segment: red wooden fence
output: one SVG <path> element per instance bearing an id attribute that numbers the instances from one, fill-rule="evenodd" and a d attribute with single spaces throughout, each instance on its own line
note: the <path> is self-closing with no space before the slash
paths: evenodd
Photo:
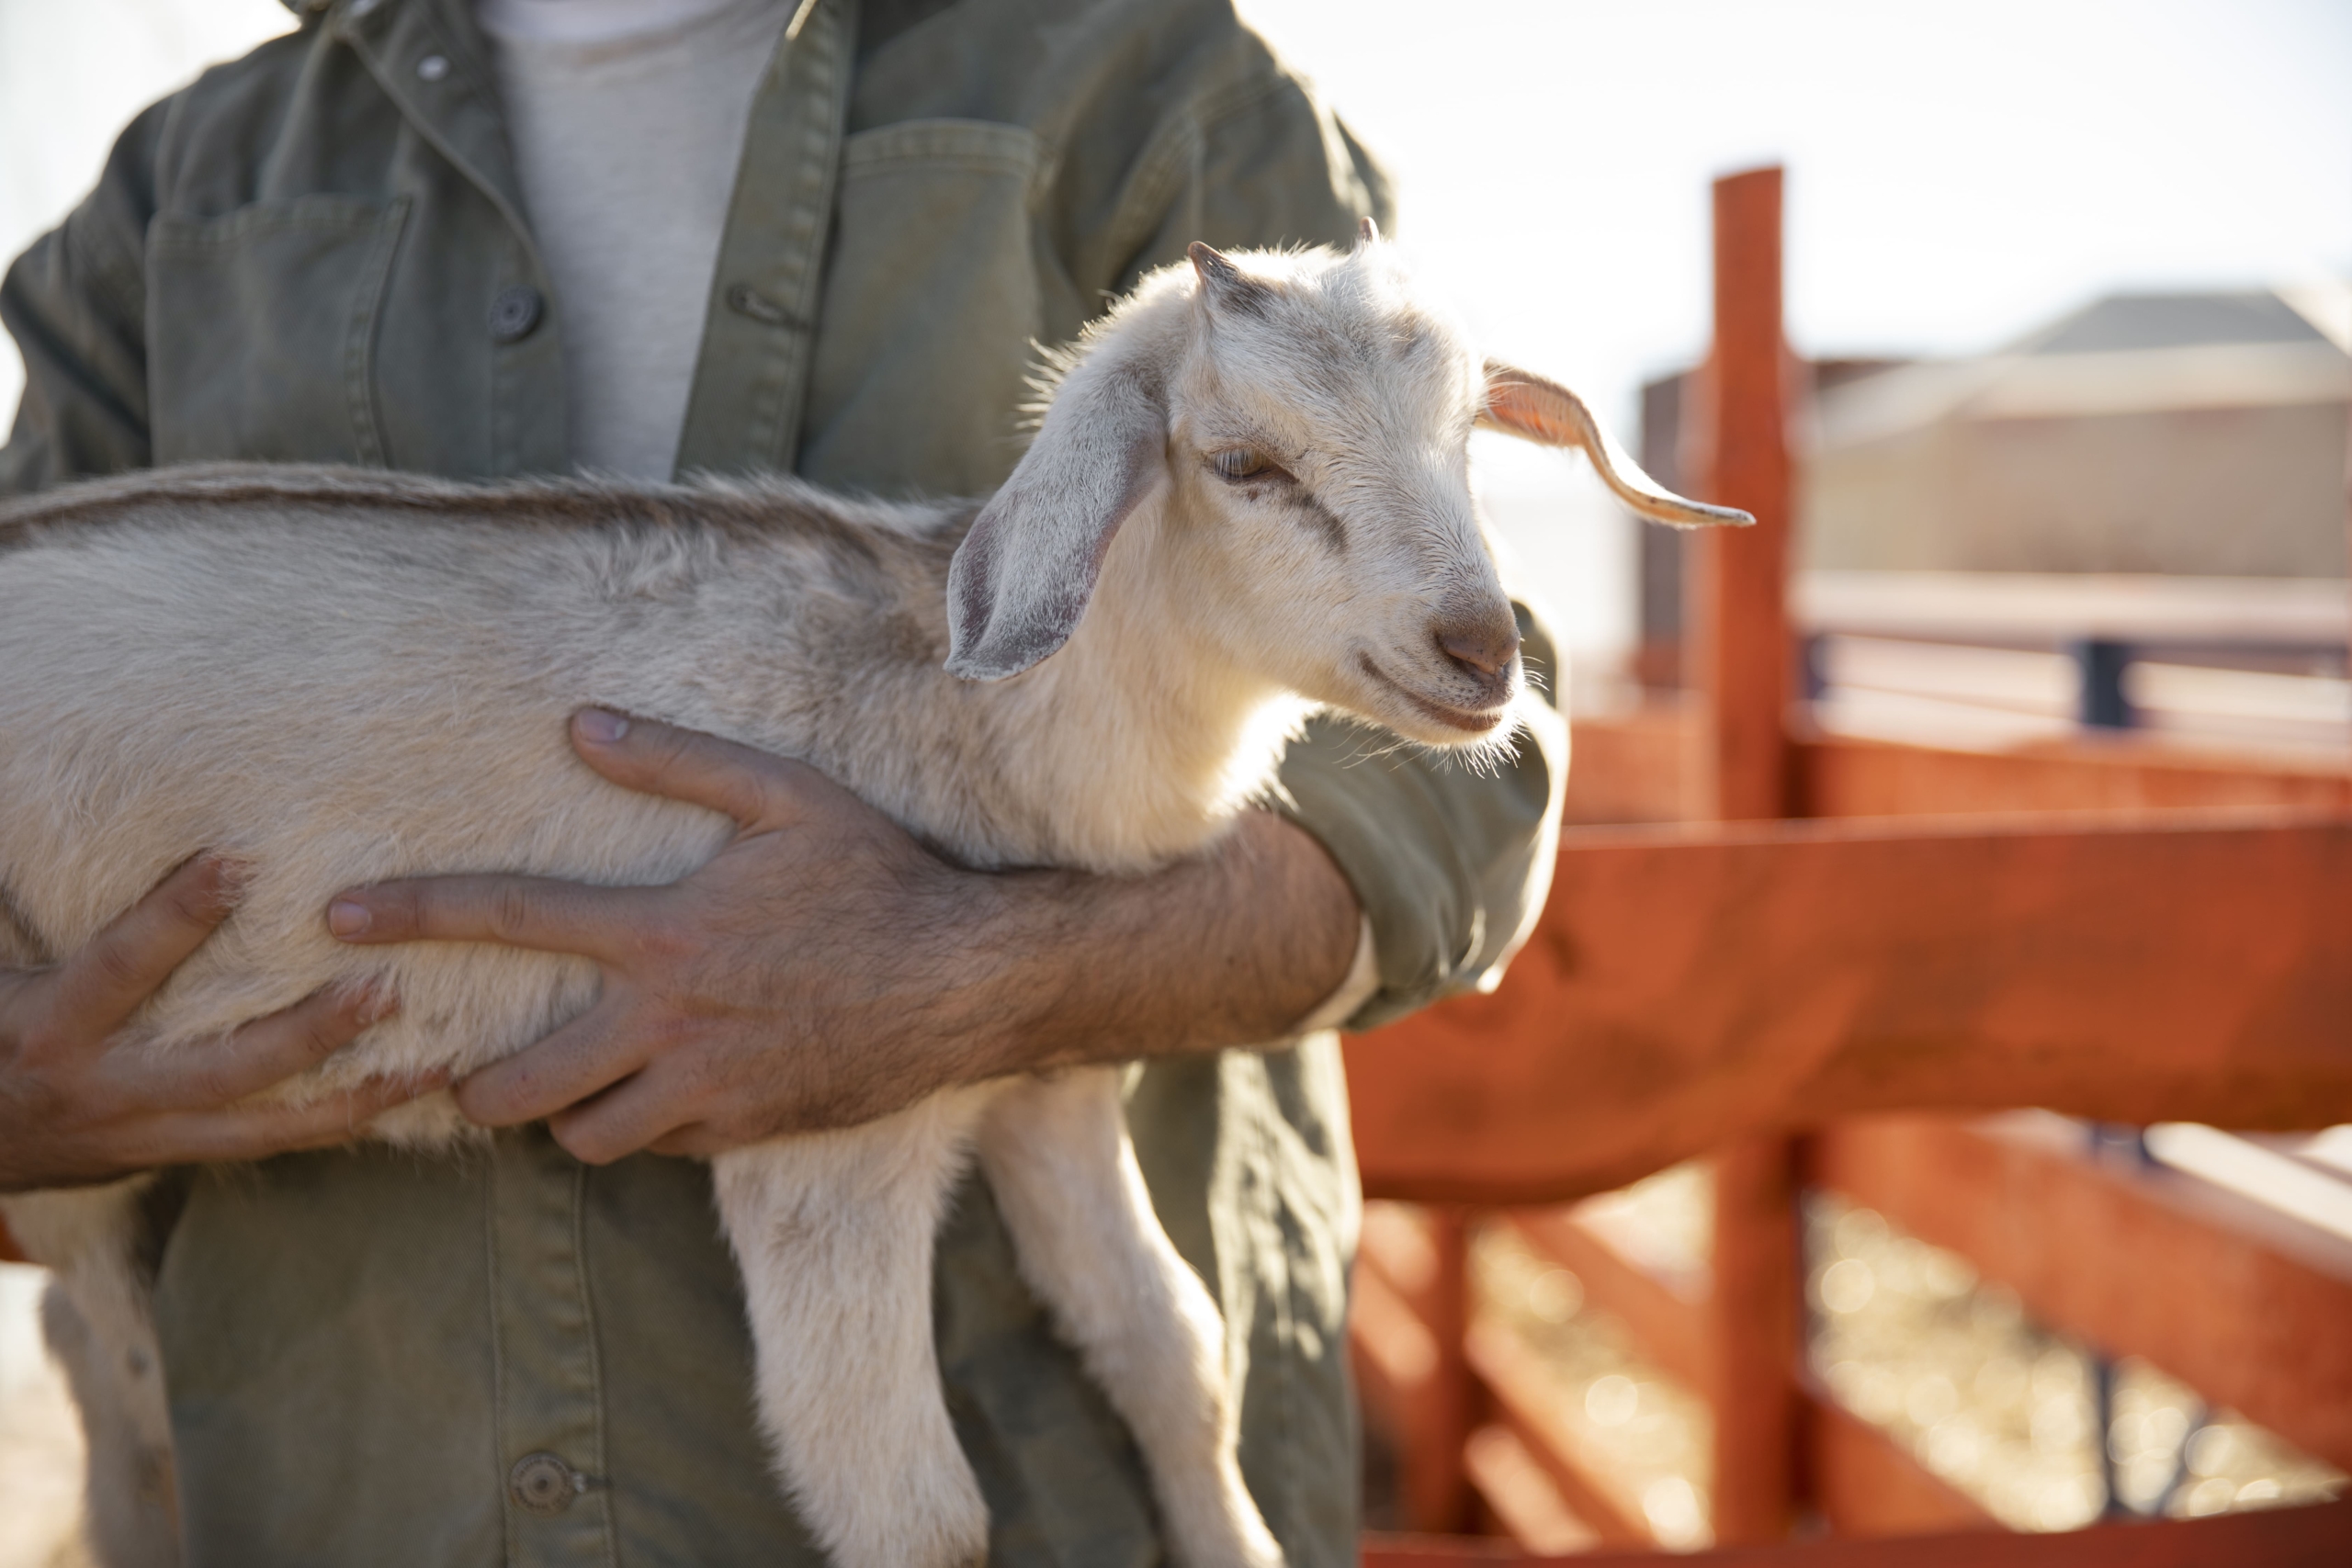
<path id="1" fill-rule="evenodd" d="M 1702 1151 L 1714 1154 L 1716 1242 L 1703 1279 L 1659 1277 L 1562 1212 L 1516 1215 L 1521 1239 L 1577 1274 L 1590 1301 L 1637 1326 L 1647 1356 L 1714 1406 L 1714 1553 L 1722 1563 L 2352 1563 L 2352 1504 L 2031 1537 L 1984 1534 L 1992 1520 L 1875 1429 L 1812 1395 L 1799 1363 L 1800 1269 L 1793 1198 L 1808 1183 L 1847 1193 L 2014 1288 L 2041 1320 L 2117 1354 L 2141 1354 L 2316 1455 L 2352 1469 L 2352 1249 L 2286 1234 L 2233 1198 L 2157 1170 L 2114 1168 L 2017 1125 L 1964 1125 L 1949 1113 L 2033 1104 L 2101 1121 L 2297 1128 L 2352 1119 L 2352 779 L 2337 769 L 2188 757 L 2150 744 L 2047 745 L 1996 755 L 1815 736 L 1790 718 L 1788 360 L 1780 328 L 1779 171 L 1765 169 L 1716 186 L 1716 337 L 1691 410 L 1701 492 L 1756 513 L 1758 528 L 1693 540 L 1684 665 L 1699 689 L 1685 704 L 1576 728 L 1570 818 L 1662 825 L 1566 831 L 1549 907 L 1505 986 L 1347 1043 L 1357 1141 L 1368 1195 L 1437 1205 L 1427 1228 L 1371 1224 L 1359 1266 L 1355 1348 L 1369 1416 L 1399 1440 L 1405 1505 L 1422 1528 L 1462 1529 L 1487 1478 L 1523 1472 L 1601 1546 L 1654 1547 L 1652 1529 L 1588 1473 L 1534 1385 L 1527 1348 L 1472 1318 L 1464 1245 L 1473 1213 L 1554 1202 L 1613 1187 Z M 1367 1565 L 1530 1562 L 1501 1541 L 1368 1542 Z M 1919 1532 L 1898 1543 L 1786 1540 L 1801 1503 L 1837 1532 Z"/>

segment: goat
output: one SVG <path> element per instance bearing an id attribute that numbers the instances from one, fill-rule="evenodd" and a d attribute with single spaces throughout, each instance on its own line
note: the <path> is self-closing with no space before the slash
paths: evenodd
<path id="1" fill-rule="evenodd" d="M 593 1001 L 598 974 L 586 959 L 456 943 L 355 949 L 330 940 L 321 911 L 336 888 L 394 876 L 489 867 L 625 886 L 672 882 L 716 854 L 731 825 L 711 810 L 613 787 L 568 753 L 563 718 L 583 704 L 653 716 L 806 760 L 966 864 L 1138 872 L 1203 850 L 1271 785 L 1282 750 L 1312 708 L 1338 708 L 1432 748 L 1499 749 L 1521 724 L 1559 722 L 1524 691 L 1515 620 L 1474 510 L 1465 448 L 1474 423 L 1585 452 L 1635 511 L 1679 525 L 1747 521 L 1666 494 L 1638 471 L 1565 388 L 1477 357 L 1368 226 L 1354 250 L 1192 254 L 1147 278 L 1068 355 L 1033 443 L 983 506 L 852 502 L 785 479 L 622 488 L 579 480 L 469 485 L 381 472 L 219 465 L 98 480 L 0 509 L 0 963 L 40 964 L 74 950 L 173 864 L 210 845 L 253 868 L 237 912 L 130 1026 L 157 1051 L 186 1051 L 330 984 L 396 993 L 401 1010 L 280 1094 L 315 1096 L 372 1077 L 470 1070 L 518 1050 Z M 994 1191 L 1029 1282 L 1136 1435 L 1180 1562 L 1264 1568 L 1283 1559 L 1240 1479 L 1217 1307 L 1159 1229 L 1126 1137 L 1114 1068 L 1085 1068 L 946 1091 L 866 1126 L 745 1146 L 712 1159 L 718 1205 L 748 1292 L 760 1411 L 779 1480 L 842 1568 L 944 1568 L 984 1558 L 989 1518 L 942 1402 L 928 1307 L 933 1239 L 948 1193 L 975 1157 Z M 170 1439 L 139 1252 L 138 1181 L 8 1199 L 7 1220 L 89 1328 L 118 1411 L 87 1413 L 167 1477 Z M 443 1147 L 467 1134 L 446 1093 L 380 1117 L 374 1136 Z"/>

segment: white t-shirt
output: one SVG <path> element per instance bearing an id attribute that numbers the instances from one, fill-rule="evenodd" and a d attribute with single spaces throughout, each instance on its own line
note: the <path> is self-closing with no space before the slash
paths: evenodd
<path id="1" fill-rule="evenodd" d="M 563 335 L 569 448 L 580 468 L 647 480 L 672 477 L 752 99 L 792 11 L 787 0 L 478 0 L 478 17 L 492 45 L 498 81 L 526 209 L 556 295 Z"/>

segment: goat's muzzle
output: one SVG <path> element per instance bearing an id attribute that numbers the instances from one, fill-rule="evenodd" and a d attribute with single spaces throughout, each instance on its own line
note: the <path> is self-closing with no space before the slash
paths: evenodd
<path id="1" fill-rule="evenodd" d="M 1447 663 L 1460 675 L 1469 680 L 1490 703 L 1500 704 L 1510 696 L 1520 640 L 1515 622 L 1507 613 L 1498 615 L 1454 618 L 1440 623 L 1434 630 L 1435 640 Z"/>

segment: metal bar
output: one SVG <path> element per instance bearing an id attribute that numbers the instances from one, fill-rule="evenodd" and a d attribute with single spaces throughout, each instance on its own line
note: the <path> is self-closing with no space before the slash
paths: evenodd
<path id="1" fill-rule="evenodd" d="M 2135 728 L 2138 719 L 2125 686 L 2126 674 L 2135 654 L 2131 645 L 2108 638 L 2094 637 L 2078 640 L 2070 646 L 2079 678 L 2078 722 L 2086 728 L 2116 730 Z"/>

